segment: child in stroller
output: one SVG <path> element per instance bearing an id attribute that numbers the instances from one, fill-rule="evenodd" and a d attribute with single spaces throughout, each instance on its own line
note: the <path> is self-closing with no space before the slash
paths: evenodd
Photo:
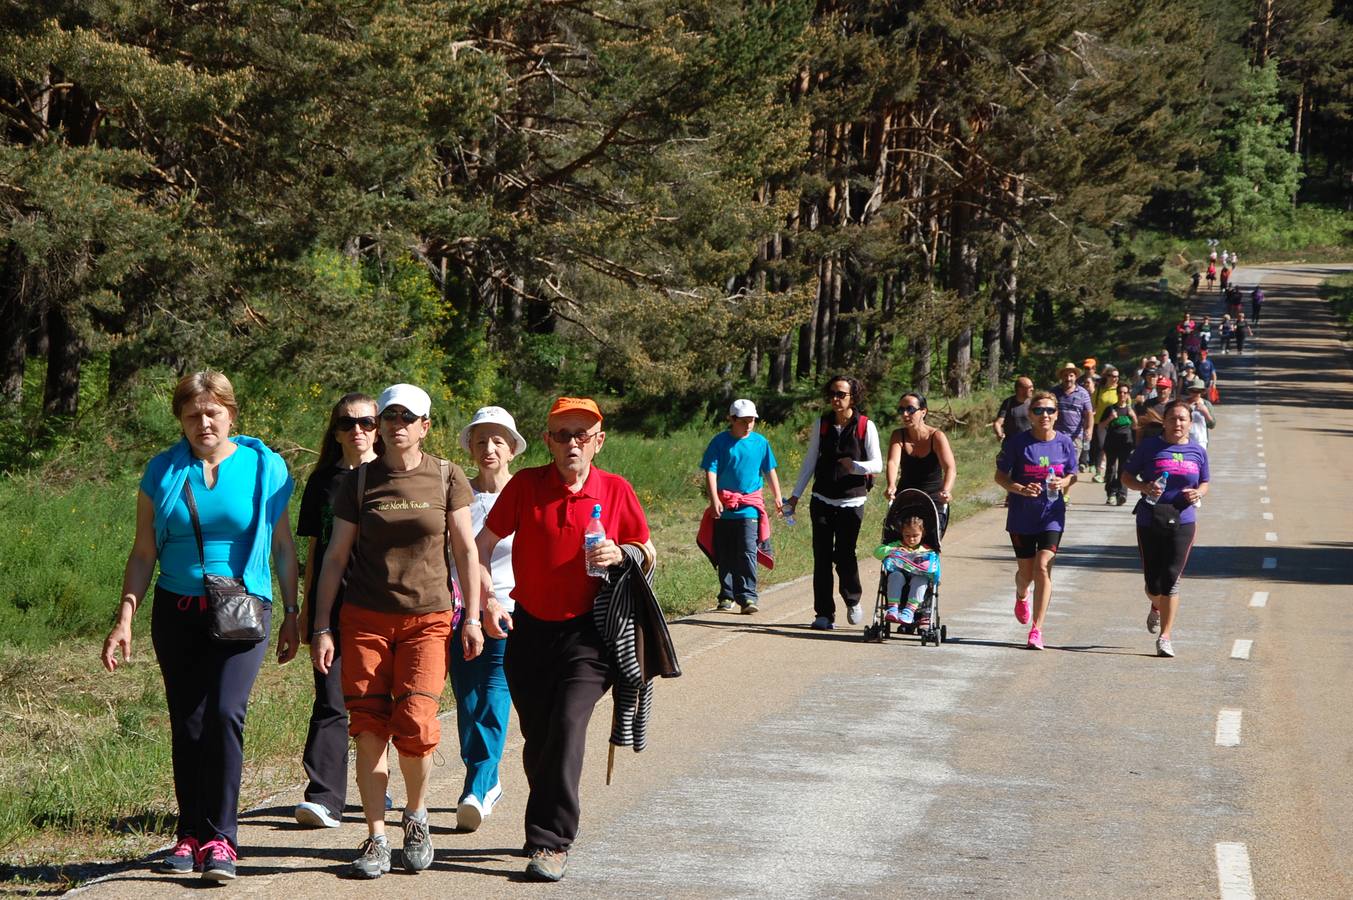
<path id="1" fill-rule="evenodd" d="M 925 599 L 930 585 L 938 580 L 940 565 L 938 553 L 922 544 L 924 536 L 924 523 L 919 516 L 911 516 L 900 522 L 900 540 L 880 545 L 873 553 L 882 563 L 882 568 L 887 577 L 885 596 L 886 600 L 885 619 L 889 623 L 910 625 L 915 622 L 917 610 Z"/>

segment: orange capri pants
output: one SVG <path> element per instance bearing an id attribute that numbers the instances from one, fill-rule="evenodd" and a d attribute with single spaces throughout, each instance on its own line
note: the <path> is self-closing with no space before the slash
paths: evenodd
<path id="1" fill-rule="evenodd" d="M 371 611 L 346 601 L 340 610 L 339 623 L 342 657 L 342 687 L 349 718 L 349 735 L 370 734 L 392 742 L 401 756 L 424 757 L 436 749 L 440 740 L 439 701 L 447 675 L 447 650 L 453 614 L 451 610 L 415 615 Z"/>

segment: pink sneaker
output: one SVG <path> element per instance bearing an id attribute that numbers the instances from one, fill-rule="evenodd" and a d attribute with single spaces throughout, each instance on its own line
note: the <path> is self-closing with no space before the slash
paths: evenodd
<path id="1" fill-rule="evenodd" d="M 902 624 L 904 620 L 899 610 L 898 605 L 890 605 L 886 608 L 884 617 L 887 622 L 894 624 Z"/>
<path id="2" fill-rule="evenodd" d="M 195 837 L 179 837 L 177 842 L 168 855 L 163 858 L 160 863 L 160 871 L 177 874 L 189 873 L 200 869 L 200 846 Z"/>
<path id="3" fill-rule="evenodd" d="M 1014 605 L 1014 614 L 1019 624 L 1028 624 L 1030 619 L 1031 611 L 1030 598 L 1027 596 L 1022 598 L 1016 597 Z"/>
<path id="4" fill-rule="evenodd" d="M 1043 650 L 1044 646 L 1041 631 L 1036 627 L 1032 627 L 1028 635 L 1027 644 L 1029 649 Z"/>

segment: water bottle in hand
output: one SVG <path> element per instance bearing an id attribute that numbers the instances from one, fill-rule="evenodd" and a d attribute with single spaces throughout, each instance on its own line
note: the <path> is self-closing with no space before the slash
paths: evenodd
<path id="1" fill-rule="evenodd" d="M 1045 479 L 1045 490 L 1048 502 L 1054 502 L 1061 498 L 1061 491 L 1057 488 L 1056 483 L 1058 477 L 1050 466 Z"/>
<path id="2" fill-rule="evenodd" d="M 1153 483 L 1160 488 L 1162 495 L 1166 488 L 1169 476 L 1168 473 L 1162 472 L 1159 476 Z M 1143 492 L 1142 499 L 1148 504 L 1153 506 L 1157 504 L 1160 495 L 1153 497 L 1148 492 Z"/>
<path id="3" fill-rule="evenodd" d="M 586 560 L 586 555 L 601 543 L 606 537 L 601 521 L 601 504 L 595 504 L 592 510 L 590 519 L 585 529 L 583 545 L 587 575 L 594 577 L 607 577 L 607 571 L 604 567 L 595 565 Z"/>

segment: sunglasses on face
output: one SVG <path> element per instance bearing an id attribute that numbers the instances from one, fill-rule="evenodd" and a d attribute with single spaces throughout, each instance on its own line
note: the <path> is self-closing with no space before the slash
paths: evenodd
<path id="1" fill-rule="evenodd" d="M 594 438 L 598 436 L 601 432 L 582 431 L 572 432 L 565 430 L 560 430 L 546 433 L 554 442 L 565 446 L 573 440 L 577 440 L 579 446 L 585 446 Z"/>
<path id="2" fill-rule="evenodd" d="M 1057 407 L 1035 407 L 1030 410 L 1032 415 L 1047 416 L 1054 415 L 1057 411 Z"/>
<path id="3" fill-rule="evenodd" d="M 831 391 L 827 393 L 828 399 L 834 399 L 838 400 L 847 398 L 851 395 L 849 391 Z"/>
<path id="4" fill-rule="evenodd" d="M 387 422 L 401 421 L 406 425 L 410 425 L 422 418 L 408 410 L 398 411 L 391 409 L 387 409 L 381 413 L 381 419 Z"/>
<path id="5" fill-rule="evenodd" d="M 920 408 L 916 406 L 908 406 L 904 407 L 900 407 L 899 412 L 904 415 L 913 415 L 920 411 Z"/>
<path id="6" fill-rule="evenodd" d="M 338 418 L 336 426 L 339 431 L 348 432 L 359 426 L 364 431 L 369 431 L 375 429 L 377 425 L 377 419 L 373 416 L 354 417 L 345 415 Z"/>

